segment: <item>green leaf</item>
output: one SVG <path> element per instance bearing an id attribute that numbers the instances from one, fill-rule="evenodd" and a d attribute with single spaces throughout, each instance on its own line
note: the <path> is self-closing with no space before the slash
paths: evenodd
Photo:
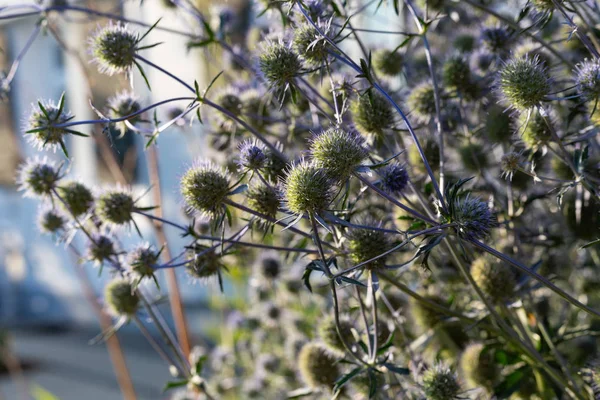
<path id="1" fill-rule="evenodd" d="M 151 91 L 151 87 L 150 86 L 149 81 L 141 65 L 135 60 L 134 59 L 134 63 L 138 69 L 144 80 L 149 90 Z"/>
<path id="2" fill-rule="evenodd" d="M 510 397 L 514 393 L 518 391 L 526 375 L 526 370 L 529 369 L 529 366 L 525 366 L 516 370 L 510 374 L 498 385 L 494 389 L 494 393 L 498 398 L 503 399 Z"/>
<path id="3" fill-rule="evenodd" d="M 47 111 L 43 105 L 41 101 L 38 101 L 38 105 L 40 109 L 44 115 L 49 121 L 50 119 L 49 115 Z"/>
<path id="4" fill-rule="evenodd" d="M 599 238 L 580 247 L 580 249 L 584 249 L 595 245 L 598 244 L 600 244 L 600 238 Z"/>
<path id="5" fill-rule="evenodd" d="M 64 108 L 65 92 L 63 91 L 59 100 L 58 110 L 57 114 L 56 119 L 58 119 L 62 113 Z"/>
<path id="6" fill-rule="evenodd" d="M 162 17 L 161 17 L 137 40 L 137 43 L 141 42 L 158 24 L 161 21 Z"/>
<path id="7" fill-rule="evenodd" d="M 388 369 L 393 372 L 400 375 L 410 375 L 410 371 L 408 368 L 400 367 L 397 366 L 391 363 L 384 363 L 383 365 Z"/>
<path id="8" fill-rule="evenodd" d="M 362 367 L 357 367 L 353 369 L 353 370 L 339 378 L 335 381 L 335 384 L 332 391 L 336 392 L 342 388 L 347 382 L 364 371 Z"/>
<path id="9" fill-rule="evenodd" d="M 175 381 L 167 382 L 163 389 L 163 392 L 171 389 L 181 387 L 187 385 L 188 381 L 186 380 L 178 380 L 180 381 Z"/>

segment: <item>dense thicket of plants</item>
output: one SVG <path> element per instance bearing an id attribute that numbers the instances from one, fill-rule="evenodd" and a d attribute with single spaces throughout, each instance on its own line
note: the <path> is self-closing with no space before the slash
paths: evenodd
<path id="1" fill-rule="evenodd" d="M 106 106 L 95 105 L 96 121 L 79 121 L 63 99 L 42 99 L 34 105 L 23 133 L 41 150 L 61 149 L 68 161 L 67 140 L 82 124 L 96 124 L 145 137 L 150 164 L 156 166 L 153 147 L 181 121 L 204 125 L 213 158 L 198 160 L 177 180 L 191 221 L 185 226 L 161 218 L 160 208 L 144 207 L 127 187 L 93 191 L 85 182 L 69 181 L 64 167 L 40 158 L 27 161 L 17 178 L 25 192 L 41 199 L 40 229 L 68 242 L 76 234 L 88 237 L 88 249 L 80 257 L 103 266 L 115 278 L 106 288 L 104 302 L 115 318 L 115 328 L 133 321 L 143 329 L 149 318 L 163 334 L 157 346 L 175 376 L 170 386 L 178 399 L 255 398 L 496 399 L 600 399 L 599 373 L 595 358 L 600 315 L 599 276 L 600 147 L 597 135 L 600 119 L 600 9 L 594 0 L 483 0 L 263 1 L 249 7 L 222 9 L 216 25 L 189 0 L 176 0 L 164 6 L 193 22 L 191 32 L 174 31 L 188 38 L 191 52 L 180 55 L 182 62 L 201 53 L 217 65 L 227 67 L 206 87 L 177 77 L 143 54 L 156 45 L 152 33 L 162 28 L 160 21 L 151 27 L 116 15 L 102 14 L 108 21 L 89 39 L 89 57 L 104 74 L 137 75 L 155 69 L 166 75 L 188 96 L 145 105 L 130 87 L 115 95 Z M 226 318 L 214 337 L 215 346 L 196 347 L 188 354 L 186 332 L 180 324 L 176 340 L 155 312 L 153 288 L 160 269 L 184 268 L 201 291 L 243 274 L 245 301 L 224 298 L 213 301 Z M 49 20 L 76 23 L 62 18 L 67 14 L 98 16 L 98 11 L 59 3 L 46 7 L 16 5 L 1 10 L 1 18 L 13 18 L 20 13 L 39 13 L 42 30 Z M 131 249 L 119 246 L 119 235 L 141 235 L 135 222 L 146 217 L 157 223 L 158 241 Z M 186 248 L 165 250 L 159 224 L 176 226 L 188 241 Z M 154 112 L 177 102 L 184 105 L 167 121 L 159 121 Z"/>

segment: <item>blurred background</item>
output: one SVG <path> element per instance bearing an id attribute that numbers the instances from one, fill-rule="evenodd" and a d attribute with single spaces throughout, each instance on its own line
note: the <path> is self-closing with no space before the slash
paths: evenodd
<path id="1" fill-rule="evenodd" d="M 26 399 L 25 386 L 35 389 L 38 399 L 49 393 L 61 399 L 109 400 L 123 398 L 104 342 L 90 346 L 90 341 L 102 331 L 92 300 L 100 298 L 103 286 L 111 276 L 88 263 L 82 264 L 61 244 L 39 232 L 36 226 L 38 200 L 23 197 L 14 180 L 22 160 L 41 154 L 25 140 L 22 127 L 33 103 L 40 99 L 58 99 L 65 91 L 67 108 L 80 120 L 97 119 L 89 104 L 90 100 L 97 109 L 103 109 L 108 98 L 130 86 L 125 76 L 108 76 L 99 74 L 87 51 L 88 36 L 109 21 L 103 16 L 74 11 L 52 13 L 39 33 L 36 24 L 41 17 L 23 6 L 34 0 L 0 0 L 0 6 L 22 7 L 1 11 L 0 16 L 26 14 L 17 18 L 0 19 L 0 71 L 10 77 L 16 60 L 20 61 L 9 87 L 2 88 L 5 99 L 0 104 L 0 324 L 2 330 L 0 360 L 0 399 Z M 141 194 L 149 187 L 149 176 L 144 154 L 145 138 L 130 132 L 115 141 L 120 132 L 116 129 L 104 135 L 99 125 L 84 125 L 81 131 L 92 135 L 93 139 L 69 136 L 67 144 L 72 160 L 66 167 L 69 177 L 83 180 L 86 184 L 97 187 L 119 183 L 128 185 Z M 178 195 L 178 179 L 193 159 L 203 155 L 206 139 L 201 124 L 172 126 L 161 135 L 157 149 L 160 162 L 163 217 L 185 225 L 188 220 Z M 164 30 L 154 30 L 150 41 L 166 43 L 145 52 L 146 57 L 187 82 L 197 81 L 204 88 L 228 60 L 222 58 L 217 49 L 187 50 L 189 37 Z M 118 334 L 137 399 L 167 399 L 161 390 L 170 377 L 168 369 L 134 326 L 125 326 Z M 51 6 L 82 7 L 151 24 L 161 18 L 160 27 L 200 34 L 202 25 L 190 15 L 177 10 L 166 0 L 122 1 L 115 0 L 72 1 L 57 0 Z M 215 32 L 222 34 L 227 28 L 232 45 L 248 46 L 246 35 L 249 24 L 268 30 L 268 23 L 250 19 L 262 5 L 252 5 L 250 0 L 184 1 L 209 16 Z M 193 343 L 203 344 L 207 333 L 214 329 L 219 316 L 208 310 L 217 288 L 191 283 L 183 271 L 178 271 L 178 277 Z M 153 89 L 150 93 L 137 71 L 133 80 L 135 92 L 145 104 L 188 94 L 168 77 L 150 69 L 145 69 Z M 168 225 L 165 229 L 171 248 L 180 249 L 186 242 Z M 158 109 L 157 119 L 168 121 L 177 111 L 177 102 Z M 137 221 L 145 239 L 152 241 L 153 229 L 146 219 Z M 139 241 L 136 232 L 123 235 L 123 247 L 128 248 Z M 230 281 L 226 288 L 226 296 L 244 296 Z M 397 21 L 367 20 L 372 25 L 400 26 Z M 169 304 L 165 299 L 160 308 L 171 326 Z M 44 156 L 59 162 L 65 159 L 61 153 L 44 152 Z M 85 238 L 77 236 L 72 243 L 81 250 L 85 248 Z M 152 196 L 144 196 L 143 206 L 152 205 Z M 165 277 L 158 274 L 161 287 L 166 288 Z M 133 26 L 141 33 L 147 28 Z"/>

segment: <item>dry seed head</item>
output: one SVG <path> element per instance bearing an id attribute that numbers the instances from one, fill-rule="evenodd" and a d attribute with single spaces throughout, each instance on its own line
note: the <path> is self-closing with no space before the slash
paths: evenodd
<path id="1" fill-rule="evenodd" d="M 477 387 L 492 388 L 498 377 L 499 372 L 493 358 L 493 354 L 486 350 L 483 344 L 479 343 L 474 343 L 466 347 L 461 356 L 460 365 L 463 375 L 462 375 L 470 387 L 476 388 Z"/>

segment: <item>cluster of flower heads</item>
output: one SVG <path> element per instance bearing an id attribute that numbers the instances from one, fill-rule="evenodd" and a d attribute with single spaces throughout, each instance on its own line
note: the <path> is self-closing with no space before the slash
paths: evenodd
<path id="1" fill-rule="evenodd" d="M 39 230 L 70 242 L 78 233 L 86 242 L 85 260 L 110 268 L 113 279 L 105 288 L 104 303 L 120 324 L 137 319 L 141 307 L 151 307 L 142 289 L 147 281 L 159 288 L 158 270 L 182 267 L 190 279 L 224 291 L 228 282 L 248 287 L 234 296 L 210 296 L 211 306 L 226 316 L 211 338 L 215 346 L 194 349 L 188 360 L 193 369 L 176 372 L 186 386 L 173 398 L 284 398 L 288 397 L 382 399 L 586 398 L 598 392 L 598 363 L 593 361 L 600 333 L 588 310 L 600 307 L 597 239 L 600 234 L 600 145 L 598 139 L 600 87 L 599 34 L 587 21 L 598 11 L 587 2 L 533 0 L 508 2 L 518 7 L 506 9 L 501 1 L 406 1 L 403 10 L 410 16 L 403 32 L 358 28 L 351 16 L 365 11 L 326 0 L 302 1 L 263 1 L 256 4 L 258 21 L 268 23 L 270 33 L 255 25 L 248 8 L 220 10 L 214 23 L 202 16 L 201 35 L 193 34 L 188 48 L 204 47 L 210 63 L 213 45 L 220 48 L 226 70 L 202 92 L 196 82 L 193 100 L 186 108 L 169 112 L 170 123 L 197 115 L 206 134 L 204 153 L 177 179 L 188 222 L 165 221 L 126 189 L 91 190 L 86 183 L 69 179 L 69 171 L 45 158 L 30 159 L 20 170 L 17 182 L 26 195 L 40 199 Z M 90 54 L 101 73 L 132 75 L 135 66 L 150 87 L 144 68 L 156 68 L 144 57 L 141 43 L 156 26 L 140 34 L 129 25 L 109 23 L 90 36 Z M 26 122 L 25 132 L 40 150 L 68 149 L 68 135 L 82 135 L 62 99 L 37 102 Z M 149 132 L 153 146 L 159 122 L 146 120 L 145 113 L 160 105 L 142 105 L 138 94 L 129 87 L 109 98 L 98 121 L 125 134 Z M 172 226 L 188 241 L 175 258 L 167 259 L 166 243 L 151 244 L 140 238 L 140 244 L 125 250 L 118 237 L 125 227 L 142 237 L 138 222 L 144 219 Z M 383 2 L 373 18 L 401 10 Z M 561 296 L 575 306 L 556 314 Z M 193 86 L 170 75 L 183 91 Z M 170 13 L 185 10 L 176 1 Z M 566 17 L 570 33 L 560 24 Z"/>

